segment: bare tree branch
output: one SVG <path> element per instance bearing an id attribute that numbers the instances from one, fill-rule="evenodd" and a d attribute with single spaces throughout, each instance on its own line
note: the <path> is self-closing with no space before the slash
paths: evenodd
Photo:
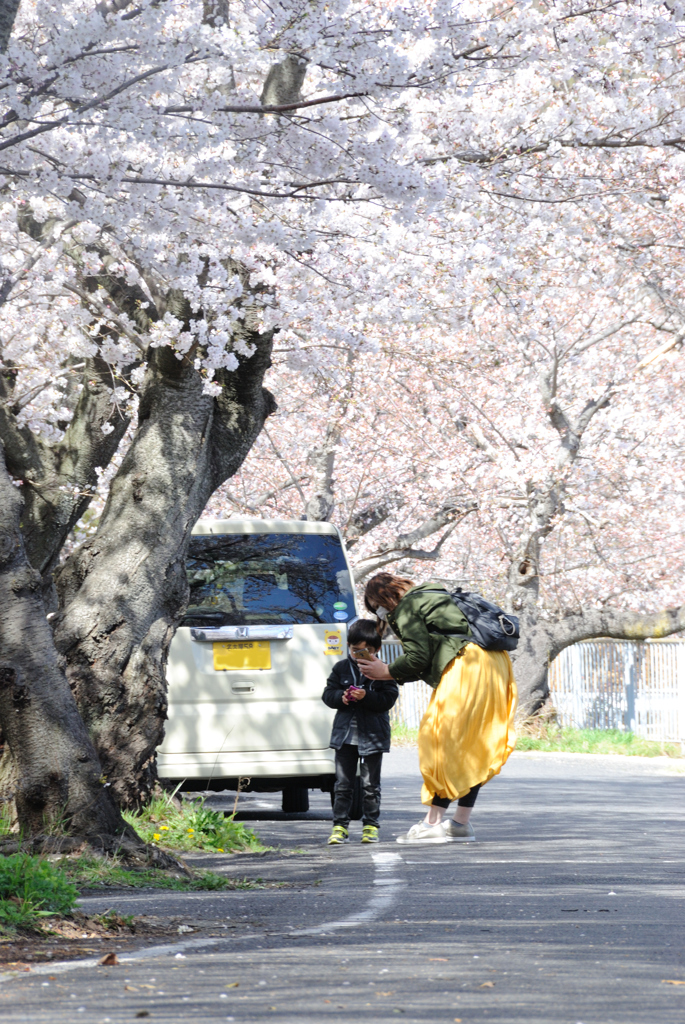
<path id="1" fill-rule="evenodd" d="M 477 504 L 471 504 L 467 507 L 459 506 L 453 503 L 448 503 L 433 516 L 408 533 L 397 535 L 388 546 L 363 558 L 355 565 L 354 574 L 357 582 L 386 565 L 406 558 L 427 561 L 437 561 L 445 541 L 466 516 L 477 510 Z M 413 546 L 421 541 L 445 527 L 449 527 L 432 550 L 425 550 Z"/>

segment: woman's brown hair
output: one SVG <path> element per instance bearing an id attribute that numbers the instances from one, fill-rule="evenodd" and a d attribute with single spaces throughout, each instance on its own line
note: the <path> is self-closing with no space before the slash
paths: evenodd
<path id="1" fill-rule="evenodd" d="M 413 580 L 382 572 L 375 575 L 367 584 L 364 594 L 364 603 L 368 611 L 374 613 L 377 606 L 385 607 L 388 599 L 394 604 L 398 603 L 409 589 L 415 585 Z"/>

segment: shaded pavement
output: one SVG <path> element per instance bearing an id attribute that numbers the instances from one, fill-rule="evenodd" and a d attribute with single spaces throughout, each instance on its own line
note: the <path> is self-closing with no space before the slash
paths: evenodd
<path id="1" fill-rule="evenodd" d="M 574 755 L 514 754 L 502 775 L 484 788 L 473 815 L 478 843 L 420 848 L 395 845 L 394 837 L 419 818 L 419 778 L 414 749 L 397 749 L 386 759 L 383 782 L 383 842 L 374 848 L 359 845 L 360 823 L 353 824 L 355 842 L 337 849 L 323 845 L 331 826 L 329 796 L 312 793 L 310 813 L 296 817 L 281 814 L 275 797 L 253 795 L 241 800 L 241 812 L 267 842 L 281 849 L 262 855 L 193 857 L 192 863 L 235 875 L 285 883 L 282 887 L 222 893 L 140 892 L 91 896 L 81 901 L 89 913 L 114 907 L 121 913 L 180 917 L 198 930 L 161 945 L 152 941 L 114 967 L 51 964 L 0 984 L 0 1014 L 3 1021 L 89 1021 L 116 1024 L 144 1017 L 169 1024 L 189 1020 L 251 1022 L 368 1022 L 398 1020 L 421 1022 L 534 1022 L 540 1024 L 679 1024 L 685 1023 L 685 776 L 682 765 L 647 759 Z"/>

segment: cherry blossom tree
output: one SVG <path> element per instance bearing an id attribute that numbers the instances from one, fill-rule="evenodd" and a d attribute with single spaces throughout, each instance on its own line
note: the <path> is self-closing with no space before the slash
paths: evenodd
<path id="1" fill-rule="evenodd" d="M 360 582 L 382 566 L 396 564 L 402 572 L 483 589 L 523 617 L 523 640 L 516 658 L 524 711 L 545 698 L 547 662 L 570 643 L 597 635 L 640 639 L 683 629 L 683 429 L 682 302 L 678 294 L 682 223 L 678 197 L 647 206 L 655 181 L 635 175 L 630 192 L 617 188 L 601 205 L 575 210 L 572 236 L 551 231 L 518 202 L 498 207 L 500 239 L 508 222 L 510 260 L 503 273 L 494 255 L 485 263 L 473 260 L 454 302 L 453 262 L 446 258 L 425 299 L 421 323 L 402 338 L 388 334 L 377 353 L 352 360 L 341 350 L 337 365 L 311 374 L 309 388 L 302 389 L 302 370 L 287 367 L 288 351 L 270 385 L 287 398 L 237 477 L 215 495 L 210 506 L 217 513 L 333 517 L 347 537 Z M 438 228 L 445 250 L 466 245 L 453 225 Z M 512 277 L 511 268 L 527 268 L 523 287 Z M 619 237 L 607 230 L 614 222 L 622 226 Z M 449 338 L 439 328 L 451 319 Z"/>
<path id="2" fill-rule="evenodd" d="M 294 454 L 302 428 L 275 419 L 258 444 L 274 454 L 259 488 L 231 483 L 233 499 L 266 510 L 296 495 L 311 516 L 339 515 L 341 466 L 355 482 L 344 524 L 362 569 L 389 563 L 389 556 L 445 557 L 468 523 L 482 522 L 493 561 L 502 530 L 522 539 L 538 493 L 547 495 L 548 518 L 530 527 L 523 565 L 551 549 L 567 496 L 547 484 L 551 449 L 598 430 L 617 385 L 594 372 L 611 349 L 590 344 L 577 377 L 574 362 L 586 340 L 605 331 L 607 344 L 678 350 L 677 290 L 663 270 L 668 231 L 677 231 L 678 171 L 683 138 L 681 5 L 495 3 L 323 4 L 206 1 L 205 5 L 75 0 L 59 9 L 29 1 L 2 8 L 7 44 L 1 67 L 2 382 L 0 425 L 8 483 L 23 501 L 22 515 L 3 505 L 10 546 L 53 612 L 54 640 L 104 776 L 121 803 L 138 799 L 165 720 L 165 656 L 187 594 L 183 568 L 189 532 L 211 494 L 237 471 L 275 406 L 262 381 L 275 354 L 277 402 L 327 426 Z M 54 599 L 51 577 L 70 531 L 86 512 L 99 484 L 108 491 L 96 531 L 60 566 Z M 33 678 L 6 636 L 21 609 L 10 600 L 0 634 L 12 680 Z M 42 736 L 42 705 L 11 735 L 5 699 L 0 718 L 16 763 L 28 729 Z M 58 773 L 68 791 L 74 757 L 67 743 Z M 541 368 L 547 374 L 546 413 L 532 382 Z M 555 471 L 562 480 L 580 471 L 577 452 Z M 511 577 L 510 600 L 533 591 Z M 63 685 L 54 700 L 67 710 L 70 691 Z M 631 369 L 624 359 L 618 386 L 626 389 Z M 437 552 L 422 545 L 440 529 Z M 45 796 L 48 818 L 58 805 Z"/>
<path id="3" fill-rule="evenodd" d="M 261 386 L 275 327 L 289 314 L 278 306 L 280 294 L 290 289 L 289 264 L 300 267 L 323 237 L 346 234 L 347 207 L 377 202 L 399 217 L 420 198 L 433 203 L 440 195 L 411 155 L 403 97 L 409 91 L 439 89 L 482 45 L 477 24 L 459 22 L 447 7 L 432 14 L 425 7 L 393 11 L 337 4 L 320 8 L 294 3 L 275 11 L 249 3 L 229 11 L 226 4 L 195 6 L 101 4 L 95 9 L 78 2 L 57 11 L 42 3 L 22 5 L 4 58 L 3 173 L 4 447 L 7 470 L 25 499 L 21 541 L 26 564 L 41 572 L 46 593 L 64 540 L 89 503 L 101 472 L 131 424 L 128 449 L 115 472 L 96 536 L 76 552 L 59 573 L 54 639 L 107 780 L 121 802 L 140 796 L 140 774 L 161 738 L 166 706 L 164 668 L 169 642 L 185 600 L 184 556 L 190 530 L 213 489 L 239 466 L 274 403 Z M 5 729 L 17 768 L 17 738 Z M 42 735 L 38 703 L 32 727 Z"/>

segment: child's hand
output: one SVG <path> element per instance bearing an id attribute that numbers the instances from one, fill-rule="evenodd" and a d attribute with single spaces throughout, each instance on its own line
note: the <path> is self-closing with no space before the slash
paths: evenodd
<path id="1" fill-rule="evenodd" d="M 347 692 L 351 700 L 356 701 L 361 701 L 366 695 L 366 690 L 363 688 L 358 688 L 353 686 L 349 688 Z"/>
<path id="2" fill-rule="evenodd" d="M 392 678 L 389 672 L 387 665 L 377 657 L 374 656 L 371 660 L 357 660 L 357 664 L 363 675 L 367 678 L 375 680 L 383 680 Z"/>

